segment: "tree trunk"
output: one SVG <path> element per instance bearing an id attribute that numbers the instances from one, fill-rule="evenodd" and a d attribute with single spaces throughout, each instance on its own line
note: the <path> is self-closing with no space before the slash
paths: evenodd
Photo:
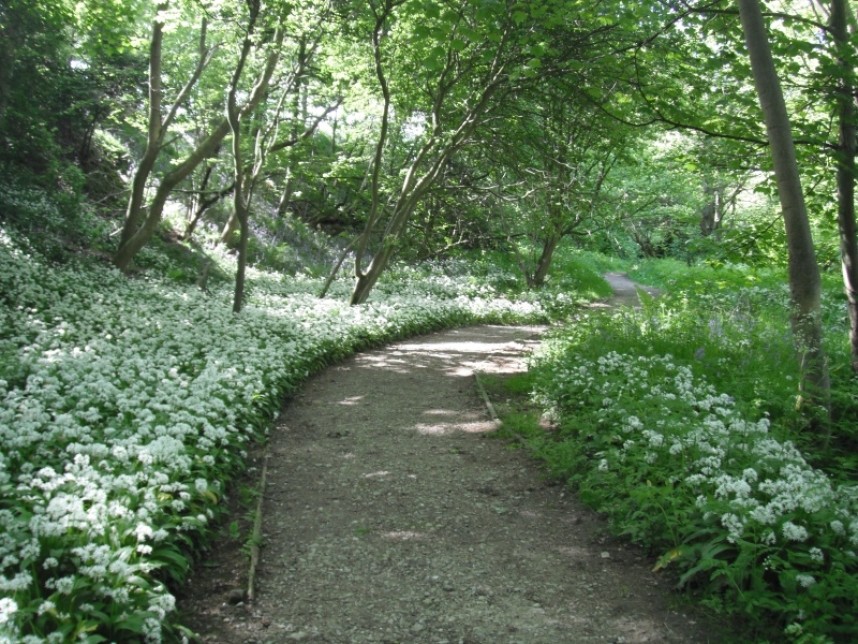
<path id="1" fill-rule="evenodd" d="M 234 190 L 234 181 L 212 196 L 209 197 L 200 202 L 195 212 L 189 220 L 184 233 L 183 239 L 190 240 L 198 224 L 209 209 L 219 201 L 229 195 Z"/>
<path id="2" fill-rule="evenodd" d="M 764 117 L 771 151 L 786 234 L 788 250 L 788 267 L 792 306 L 792 327 L 800 361 L 800 402 L 804 400 L 830 410 L 830 383 L 827 362 L 823 348 L 820 310 L 821 281 L 807 214 L 787 111 L 768 42 L 768 37 L 758 0 L 737 0 L 740 15 L 759 101 Z"/>
<path id="3" fill-rule="evenodd" d="M 119 247 L 112 261 L 123 272 L 127 271 L 134 257 L 148 242 L 154 234 L 163 216 L 163 210 L 169 196 L 179 183 L 186 179 L 202 161 L 216 153 L 223 140 L 230 132 L 229 120 L 224 117 L 210 133 L 185 159 L 162 179 L 151 204 L 146 208 L 141 208 L 135 222 L 126 221 Z M 255 109 L 265 96 L 270 80 L 279 61 L 280 51 L 284 34 L 282 28 L 278 28 L 274 36 L 273 43 L 264 68 L 258 77 L 246 102 L 239 110 L 242 115 Z M 162 124 L 162 130 L 166 129 L 167 125 L 177 112 L 180 103 L 187 95 L 208 62 L 204 41 L 205 37 L 205 24 L 201 38 L 201 61 L 192 77 L 179 94 L 176 102 Z"/>
<path id="4" fill-rule="evenodd" d="M 208 165 L 204 170 L 199 186 L 195 187 L 193 191 L 188 209 L 183 239 L 190 239 L 195 229 L 199 219 L 199 212 L 202 204 L 205 200 L 205 194 L 208 189 L 208 185 L 213 169 L 213 165 Z"/>
<path id="5" fill-rule="evenodd" d="M 246 271 L 249 234 L 249 215 L 247 207 L 245 206 L 242 213 L 239 217 L 239 239 L 233 305 L 233 313 L 240 313 L 243 306 L 245 294 Z"/>
<path id="6" fill-rule="evenodd" d="M 475 101 L 461 116 L 457 126 L 446 134 L 443 123 L 446 104 L 457 81 L 449 81 L 459 73 L 454 71 L 458 57 L 449 55 L 444 71 L 440 73 L 438 85 L 429 92 L 433 95 L 430 113 L 431 131 L 412 159 L 404 175 L 396 197 L 392 199 L 391 216 L 381 236 L 381 249 L 375 255 L 366 270 L 362 270 L 361 263 L 378 224 L 382 209 L 379 179 L 387 134 L 391 96 L 384 70 L 381 46 L 393 8 L 405 3 L 385 0 L 380 10 L 375 10 L 376 22 L 372 37 L 376 77 L 383 95 L 383 109 L 381 128 L 372 164 L 371 187 L 372 202 L 365 227 L 357 242 L 355 262 L 355 286 L 350 300 L 353 305 L 364 302 L 391 258 L 407 224 L 419 201 L 432 186 L 451 157 L 469 140 L 481 119 L 485 114 L 495 93 L 508 78 L 507 70 L 499 58 L 505 38 L 497 46 L 497 51 Z"/>
<path id="7" fill-rule="evenodd" d="M 293 174 L 290 168 L 287 167 L 285 184 L 278 202 L 277 213 L 278 218 L 283 218 L 286 214 L 290 206 L 293 192 Z"/>
<path id="8" fill-rule="evenodd" d="M 239 215 L 234 209 L 224 226 L 221 232 L 219 241 L 223 244 L 229 246 L 230 242 L 233 240 L 234 234 L 239 227 Z"/>
<path id="9" fill-rule="evenodd" d="M 120 248 L 127 244 L 139 227 L 144 216 L 143 209 L 146 187 L 152 170 L 160 152 L 163 132 L 161 110 L 162 92 L 161 66 L 164 23 L 156 19 L 153 23 L 149 51 L 148 127 L 146 148 L 132 179 L 128 204 L 119 244 Z M 166 4 L 158 4 L 159 12 L 165 8 Z"/>
<path id="10" fill-rule="evenodd" d="M 704 185 L 704 194 L 709 198 L 707 202 L 701 210 L 700 228 L 702 236 L 709 236 L 716 232 L 720 226 L 723 213 L 723 189 L 719 186 Z"/>
<path id="11" fill-rule="evenodd" d="M 350 305 L 355 305 L 364 303 L 368 298 L 371 291 L 374 287 L 387 265 L 393 254 L 394 248 L 393 240 L 388 238 L 384 242 L 382 249 L 375 255 L 366 270 L 361 272 L 356 278 L 355 285 L 350 300 Z"/>
<path id="12" fill-rule="evenodd" d="M 534 289 L 539 289 L 544 286 L 552 261 L 554 253 L 559 243 L 561 236 L 554 234 L 549 237 L 544 241 L 542 251 L 536 265 L 535 271 L 529 280 L 529 286 Z"/>
<path id="13" fill-rule="evenodd" d="M 247 30 L 237 65 L 232 76 L 226 102 L 226 115 L 232 136 L 232 149 L 234 164 L 233 214 L 228 225 L 235 220 L 240 230 L 233 305 L 233 311 L 236 315 L 241 311 L 244 299 L 248 238 L 249 234 L 249 188 L 245 184 L 245 170 L 242 151 L 242 113 L 237 104 L 237 96 L 240 81 L 247 60 L 252 48 L 252 39 L 260 9 L 260 2 L 256 0 L 247 3 L 250 12 Z M 245 189 L 248 189 L 247 199 L 245 195 Z"/>
<path id="14" fill-rule="evenodd" d="M 139 225 L 130 235 L 125 243 L 121 243 L 113 259 L 113 263 L 123 272 L 127 271 L 133 258 L 148 242 L 154 234 L 163 216 L 163 210 L 167 200 L 175 187 L 191 174 L 198 164 L 216 152 L 218 147 L 229 131 L 229 125 L 225 118 L 214 131 L 187 157 L 185 161 L 163 178 L 150 205 L 140 211 L 146 215 L 141 215 Z"/>
<path id="15" fill-rule="evenodd" d="M 837 96 L 839 128 L 839 148 L 837 152 L 837 173 L 838 223 L 840 238 L 842 273 L 850 324 L 849 336 L 851 351 L 851 364 L 853 372 L 858 372 L 858 245 L 856 239 L 855 190 L 856 162 L 856 119 L 858 115 L 855 102 L 854 86 L 851 80 L 853 61 L 849 60 L 851 45 L 849 41 L 848 22 L 849 0 L 832 0 L 830 23 L 831 31 L 838 54 L 839 67 L 841 74 Z"/>
<path id="16" fill-rule="evenodd" d="M 357 240 L 354 272 L 356 280 L 356 286 L 351 298 L 352 304 L 364 302 L 369 293 L 364 283 L 371 281 L 370 290 L 379 277 L 368 280 L 362 267 L 362 262 L 366 252 L 379 215 L 380 205 L 380 176 L 385 147 L 388 135 L 391 97 L 382 59 L 381 44 L 385 34 L 385 26 L 393 8 L 389 2 L 385 2 L 377 15 L 372 37 L 375 73 L 382 93 L 383 101 L 380 128 L 371 165 L 371 175 L 370 184 L 371 204 L 364 230 Z M 361 288 L 358 294 L 358 287 L 363 284 Z"/>

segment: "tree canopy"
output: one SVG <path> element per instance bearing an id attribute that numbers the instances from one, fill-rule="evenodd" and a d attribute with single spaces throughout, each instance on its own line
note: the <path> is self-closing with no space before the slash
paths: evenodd
<path id="1" fill-rule="evenodd" d="M 504 249 L 517 255 L 523 278 L 535 289 L 550 281 L 552 252 L 563 244 L 633 256 L 673 256 L 688 261 L 790 264 L 778 215 L 772 159 L 741 27 L 739 6 L 725 0 L 662 0 L 649 2 L 554 0 L 318 0 L 296 3 L 279 0 L 164 0 L 159 3 L 45 0 L 34 3 L 9 0 L 0 9 L 0 157 L 10 184 L 56 191 L 69 219 L 82 203 L 96 209 L 113 230 L 105 245 L 122 271 L 134 271 L 135 259 L 154 236 L 172 228 L 187 241 L 212 227 L 248 261 L 282 251 L 281 233 L 296 223 L 329 236 L 343 251 L 334 273 L 345 263 L 354 276 L 353 304 L 366 301 L 390 261 L 398 257 L 435 257 L 467 249 Z M 751 44 L 765 39 L 783 89 L 814 248 L 824 268 L 842 264 L 858 357 L 854 200 L 856 19 L 848 1 L 812 2 L 756 2 L 764 25 Z M 235 310 L 242 308 L 239 274 Z"/>

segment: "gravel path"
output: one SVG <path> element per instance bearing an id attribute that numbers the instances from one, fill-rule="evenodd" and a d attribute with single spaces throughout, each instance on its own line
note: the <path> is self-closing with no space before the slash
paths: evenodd
<path id="1" fill-rule="evenodd" d="M 316 376 L 285 406 L 271 438 L 264 501 L 263 542 L 254 602 L 241 601 L 242 570 L 232 555 L 220 560 L 217 548 L 193 578 L 179 607 L 204 642 L 428 642 L 510 643 L 615 642 L 714 642 L 711 625 L 676 608 L 669 581 L 650 571 L 653 563 L 639 551 L 610 538 L 602 521 L 561 487 L 545 481 L 533 459 L 492 436 L 494 425 L 474 387 L 474 371 L 523 371 L 524 357 L 538 341 L 542 327 L 479 326 L 425 336 L 361 354 Z"/>

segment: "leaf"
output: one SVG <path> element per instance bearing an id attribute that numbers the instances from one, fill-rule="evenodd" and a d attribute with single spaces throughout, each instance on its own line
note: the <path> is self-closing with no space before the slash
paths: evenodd
<path id="1" fill-rule="evenodd" d="M 441 14 L 441 9 L 439 5 L 432 3 L 428 3 L 424 5 L 425 15 L 430 18 L 439 18 Z"/>
<path id="2" fill-rule="evenodd" d="M 432 34 L 432 30 L 425 24 L 421 23 L 414 28 L 414 35 L 420 38 L 428 38 Z"/>
<path id="3" fill-rule="evenodd" d="M 656 572 L 664 569 L 674 561 L 687 555 L 690 549 L 687 546 L 681 545 L 668 551 L 661 556 L 652 570 Z"/>

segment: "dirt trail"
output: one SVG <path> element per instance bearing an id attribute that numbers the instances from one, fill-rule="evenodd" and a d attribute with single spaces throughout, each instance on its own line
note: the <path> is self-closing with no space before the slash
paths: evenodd
<path id="1" fill-rule="evenodd" d="M 561 487 L 545 482 L 534 460 L 492 436 L 494 426 L 474 386 L 474 371 L 520 371 L 543 328 L 481 326 L 428 335 L 363 353 L 314 377 L 285 408 L 271 437 L 263 526 L 264 539 L 254 602 L 239 601 L 244 574 L 236 555 L 214 555 L 195 575 L 178 607 L 206 642 L 222 644 L 245 642 L 467 642 L 471 643 L 714 642 L 710 625 L 675 608 L 668 581 L 658 576 L 642 553 L 610 538 L 602 521 Z"/>
<path id="2" fill-rule="evenodd" d="M 615 306 L 639 306 L 640 302 L 638 294 L 638 288 L 652 295 L 658 295 L 657 289 L 637 284 L 630 279 L 623 273 L 609 272 L 603 276 L 611 286 L 614 291 L 614 296 L 607 301 L 598 303 L 591 305 L 591 308 L 609 308 Z"/>

